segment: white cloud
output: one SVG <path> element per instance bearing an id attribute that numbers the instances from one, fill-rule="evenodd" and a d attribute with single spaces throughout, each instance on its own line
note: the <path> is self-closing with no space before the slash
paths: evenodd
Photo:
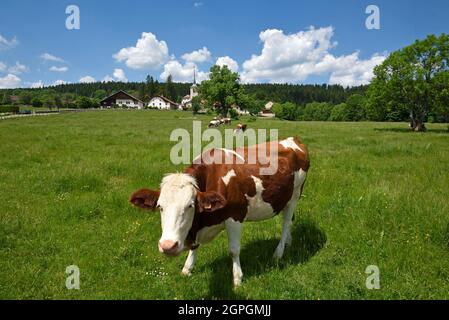
<path id="1" fill-rule="evenodd" d="M 2 62 L 0 62 L 0 72 L 5 72 L 7 69 L 7 65 Z"/>
<path id="2" fill-rule="evenodd" d="M 165 63 L 168 59 L 168 48 L 165 41 L 158 41 L 155 35 L 149 32 L 143 32 L 140 39 L 138 39 L 135 47 L 122 48 L 119 52 L 112 56 L 119 62 L 125 61 L 125 63 L 129 68 L 136 69 L 156 69 Z"/>
<path id="3" fill-rule="evenodd" d="M 67 84 L 67 81 L 61 80 L 57 80 L 51 85 L 56 86 L 66 84 Z"/>
<path id="4" fill-rule="evenodd" d="M 114 69 L 113 76 L 117 81 L 126 82 L 129 80 L 126 77 L 125 72 L 121 69 Z"/>
<path id="5" fill-rule="evenodd" d="M 282 30 L 270 29 L 264 31 L 259 34 L 259 38 L 263 43 L 263 48 L 260 55 L 254 55 L 248 60 L 243 63 L 243 69 L 242 80 L 245 82 L 256 82 L 260 81 L 279 82 L 292 82 L 301 81 L 307 78 L 307 76 L 313 73 L 313 66 L 325 56 L 329 49 L 335 45 L 331 41 L 334 32 L 332 27 L 316 29 L 312 27 L 308 30 L 286 35 Z"/>
<path id="6" fill-rule="evenodd" d="M 39 80 L 39 81 L 31 83 L 30 84 L 30 88 L 40 88 L 44 87 L 44 84 L 42 80 Z"/>
<path id="7" fill-rule="evenodd" d="M 104 82 L 111 82 L 115 81 L 115 79 L 109 75 L 107 75 L 101 80 Z"/>
<path id="8" fill-rule="evenodd" d="M 19 42 L 16 37 L 15 37 L 10 40 L 8 40 L 1 35 L 0 36 L 0 51 L 3 50 L 7 50 L 13 48 L 19 44 Z"/>
<path id="9" fill-rule="evenodd" d="M 23 73 L 30 72 L 29 67 L 25 66 L 26 65 L 21 64 L 18 62 L 17 61 L 15 65 L 8 68 L 8 72 L 14 74 L 18 75 Z"/>
<path id="10" fill-rule="evenodd" d="M 172 60 L 164 65 L 164 70 L 160 76 L 160 77 L 164 82 L 170 74 L 175 82 L 182 82 L 184 83 L 193 81 L 194 74 L 194 70 L 197 70 L 196 75 L 196 80 L 199 82 L 208 79 L 208 73 L 202 72 L 203 71 L 198 71 L 198 67 L 192 62 L 187 62 L 183 64 L 176 60 Z"/>
<path id="11" fill-rule="evenodd" d="M 256 82 L 300 82 L 306 80 L 308 76 L 330 74 L 329 83 L 336 83 L 349 86 L 368 83 L 372 77 L 372 69 L 386 58 L 382 55 L 376 55 L 368 60 L 360 60 L 358 52 L 345 56 L 335 56 L 328 52 L 338 44 L 331 41 L 335 30 L 331 27 L 317 29 L 310 27 L 307 31 L 303 31 L 293 34 L 284 34 L 283 30 L 269 29 L 261 32 L 259 36 L 263 44 L 262 52 L 258 55 L 254 55 L 248 60 L 243 63 L 242 81 L 247 83 Z"/>
<path id="12" fill-rule="evenodd" d="M 187 54 L 182 55 L 182 59 L 183 59 L 187 62 L 201 63 L 202 62 L 209 61 L 211 58 L 211 54 L 209 50 L 205 47 L 204 47 L 201 49 L 197 50 L 190 53 L 185 53 Z"/>
<path id="13" fill-rule="evenodd" d="M 374 76 L 373 71 L 374 67 L 381 64 L 386 59 L 386 55 L 374 54 L 370 59 L 366 60 L 360 60 L 358 56 L 358 52 L 353 54 L 342 58 L 339 64 L 339 69 L 331 73 L 329 81 L 330 84 L 339 84 L 343 86 L 352 86 L 365 85 L 369 84 L 371 80 Z"/>
<path id="14" fill-rule="evenodd" d="M 9 74 L 4 77 L 0 77 L 0 89 L 16 88 L 20 85 L 21 79 L 15 75 L 13 74 Z"/>
<path id="15" fill-rule="evenodd" d="M 43 53 L 45 54 L 41 54 L 40 57 L 42 59 L 45 61 L 49 61 L 65 63 L 64 59 L 61 58 L 48 53 Z"/>
<path id="16" fill-rule="evenodd" d="M 49 68 L 50 71 L 55 72 L 66 72 L 68 71 L 68 67 L 64 66 L 65 67 L 59 67 L 53 66 Z"/>
<path id="17" fill-rule="evenodd" d="M 101 80 L 104 82 L 113 82 L 117 81 L 122 82 L 128 82 L 128 80 L 125 73 L 123 69 L 117 68 L 115 70 L 114 68 L 113 76 L 107 75 Z"/>
<path id="18" fill-rule="evenodd" d="M 235 72 L 237 72 L 239 68 L 238 63 L 234 60 L 228 56 L 223 56 L 225 57 L 219 57 L 216 62 L 215 64 L 221 67 L 225 65 L 232 71 Z"/>
<path id="19" fill-rule="evenodd" d="M 203 2 L 194 2 L 193 6 L 196 8 L 198 8 L 202 6 L 203 6 Z"/>
<path id="20" fill-rule="evenodd" d="M 80 83 L 91 83 L 96 82 L 96 79 L 88 75 L 87 76 L 81 77 L 79 80 Z"/>

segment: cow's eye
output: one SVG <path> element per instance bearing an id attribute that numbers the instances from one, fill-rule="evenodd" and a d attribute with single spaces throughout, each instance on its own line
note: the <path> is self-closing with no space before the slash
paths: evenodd
<path id="1" fill-rule="evenodd" d="M 194 204 L 190 204 L 189 207 L 190 208 L 194 208 Z"/>

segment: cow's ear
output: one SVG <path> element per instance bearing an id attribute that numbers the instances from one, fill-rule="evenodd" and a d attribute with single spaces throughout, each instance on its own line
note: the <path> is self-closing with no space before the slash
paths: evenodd
<path id="1" fill-rule="evenodd" d="M 200 192 L 200 190 L 197 194 L 197 198 L 198 206 L 200 212 L 212 212 L 220 209 L 226 206 L 226 201 L 224 197 L 220 194 L 216 192 L 211 191 L 209 192 Z"/>
<path id="2" fill-rule="evenodd" d="M 154 191 L 147 189 L 142 189 L 135 191 L 131 196 L 129 202 L 138 207 L 144 209 L 150 210 L 154 210 L 156 208 L 158 199 L 160 195 L 160 191 Z"/>

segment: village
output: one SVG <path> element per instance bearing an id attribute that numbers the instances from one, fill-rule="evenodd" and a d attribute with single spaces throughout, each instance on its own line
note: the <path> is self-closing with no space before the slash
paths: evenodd
<path id="1" fill-rule="evenodd" d="M 106 109 L 117 108 L 125 108 L 141 110 L 142 109 L 171 110 L 187 111 L 192 109 L 192 102 L 194 98 L 198 96 L 198 87 L 195 80 L 190 88 L 190 93 L 182 98 L 181 103 L 177 103 L 162 95 L 157 95 L 151 98 L 149 102 L 147 103 L 132 95 L 123 90 L 121 90 L 105 98 L 100 101 L 100 108 Z M 261 117 L 270 118 L 276 117 L 272 109 L 274 104 L 272 101 L 268 101 L 264 106 L 264 108 L 257 115 Z M 237 105 L 233 105 L 232 108 L 238 115 L 250 115 L 249 111 L 246 110 Z M 200 113 L 204 112 L 204 109 L 197 112 Z"/>

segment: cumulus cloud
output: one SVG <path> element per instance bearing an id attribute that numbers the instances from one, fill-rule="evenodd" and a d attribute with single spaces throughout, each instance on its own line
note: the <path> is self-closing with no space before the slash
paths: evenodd
<path id="1" fill-rule="evenodd" d="M 12 74 L 18 75 L 23 73 L 30 72 L 29 67 L 28 67 L 18 62 L 17 61 L 15 65 L 8 68 L 8 72 Z"/>
<path id="2" fill-rule="evenodd" d="M 44 53 L 40 55 L 40 58 L 45 61 L 59 62 L 64 63 L 65 61 L 65 60 L 61 58 L 48 53 Z"/>
<path id="3" fill-rule="evenodd" d="M 109 75 L 107 75 L 101 80 L 104 82 L 111 82 L 115 81 L 115 79 Z"/>
<path id="4" fill-rule="evenodd" d="M 143 32 L 140 39 L 138 39 L 136 46 L 132 47 L 123 48 L 117 53 L 112 56 L 119 62 L 124 62 L 130 69 L 156 69 L 165 63 L 169 58 L 167 45 L 165 41 L 159 41 L 154 34 L 147 32 Z"/>
<path id="5" fill-rule="evenodd" d="M 5 72 L 7 69 L 7 65 L 2 62 L 0 62 L 0 72 Z"/>
<path id="6" fill-rule="evenodd" d="M 65 67 L 59 67 L 53 66 L 49 68 L 50 71 L 55 72 L 66 72 L 68 71 L 68 67 L 64 66 Z"/>
<path id="7" fill-rule="evenodd" d="M 56 86 L 66 84 L 67 84 L 67 81 L 61 80 L 57 80 L 51 85 Z"/>
<path id="8" fill-rule="evenodd" d="M 377 54 L 368 60 L 360 60 L 358 52 L 345 56 L 335 56 L 328 52 L 338 44 L 331 41 L 335 30 L 331 27 L 316 29 L 312 27 L 307 30 L 292 34 L 284 34 L 283 30 L 269 29 L 261 32 L 259 37 L 263 44 L 262 52 L 258 55 L 254 55 L 243 63 L 242 81 L 250 83 L 255 82 L 298 82 L 306 80 L 309 76 L 316 75 L 330 74 L 329 83 L 351 86 L 369 82 L 372 77 L 372 68 L 377 64 L 382 62 L 385 57 Z"/>
<path id="9" fill-rule="evenodd" d="M 129 81 L 128 80 L 123 69 L 116 68 L 115 70 L 114 68 L 113 77 L 118 80 L 117 81 L 125 82 Z"/>
<path id="10" fill-rule="evenodd" d="M 40 80 L 36 82 L 33 82 L 29 84 L 30 88 L 40 88 L 44 87 L 44 84 L 42 80 Z"/>
<path id="11" fill-rule="evenodd" d="M 375 66 L 382 64 L 386 58 L 386 55 L 374 54 L 370 59 L 366 60 L 360 60 L 358 56 L 360 54 L 357 52 L 353 54 L 340 59 L 343 61 L 340 61 L 338 70 L 331 73 L 329 81 L 330 84 L 339 84 L 343 86 L 352 86 L 365 85 L 369 84 L 374 75 L 373 71 Z"/>
<path id="12" fill-rule="evenodd" d="M 112 76 L 108 75 L 107 75 L 101 80 L 104 82 L 113 82 L 117 81 L 122 82 L 128 82 L 128 80 L 125 73 L 123 69 L 117 68 L 115 68 Z"/>
<path id="13" fill-rule="evenodd" d="M 0 77 L 0 89 L 5 89 L 16 88 L 20 86 L 21 80 L 20 78 L 13 74 L 7 74 L 6 76 L 2 77 Z"/>
<path id="14" fill-rule="evenodd" d="M 232 71 L 235 72 L 237 72 L 239 68 L 238 63 L 234 60 L 228 56 L 223 56 L 225 57 L 219 57 L 216 62 L 215 64 L 221 67 L 225 65 Z"/>
<path id="15" fill-rule="evenodd" d="M 190 53 L 185 53 L 187 54 L 182 55 L 182 59 L 183 59 L 187 62 L 201 63 L 202 62 L 209 61 L 211 58 L 211 53 L 206 47 L 202 47 L 204 48 L 197 50 Z"/>
<path id="16" fill-rule="evenodd" d="M 172 60 L 168 62 L 168 63 L 164 65 L 164 69 L 160 77 L 162 80 L 166 80 L 170 74 L 174 80 L 172 81 L 178 82 L 182 82 L 184 83 L 193 81 L 194 70 L 197 70 L 196 75 L 196 81 L 200 82 L 208 78 L 208 73 L 203 72 L 198 70 L 198 68 L 196 64 L 192 62 L 187 62 L 183 64 L 176 60 Z"/>
<path id="17" fill-rule="evenodd" d="M 10 40 L 8 40 L 5 38 L 0 34 L 0 51 L 3 50 L 7 50 L 13 48 L 19 44 L 19 42 L 16 37 L 15 37 Z"/>
<path id="18" fill-rule="evenodd" d="M 86 75 L 88 76 L 81 77 L 79 80 L 80 83 L 91 83 L 96 82 L 95 78 L 91 77 L 93 76 Z"/>

